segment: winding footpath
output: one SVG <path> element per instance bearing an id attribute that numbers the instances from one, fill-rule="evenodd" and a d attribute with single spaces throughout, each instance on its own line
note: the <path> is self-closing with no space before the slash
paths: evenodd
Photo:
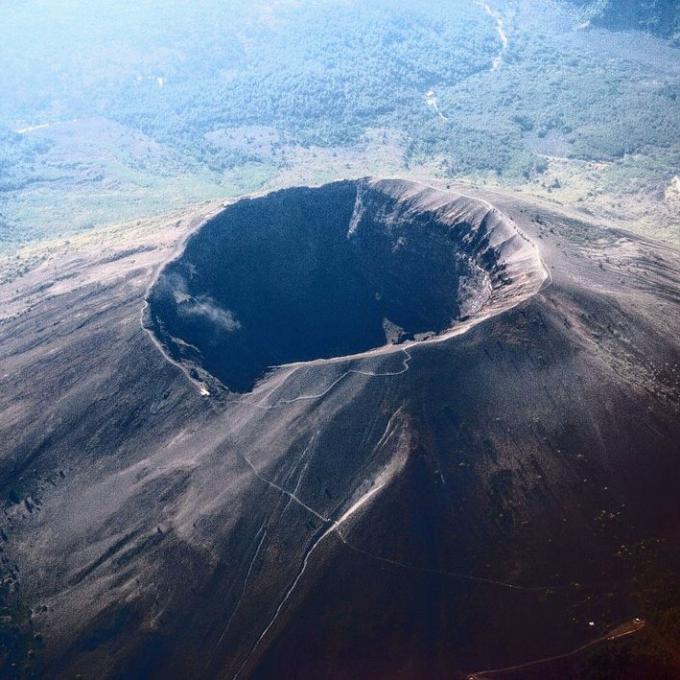
<path id="1" fill-rule="evenodd" d="M 306 362 L 284 366 L 278 366 L 274 368 L 290 368 L 281 381 L 261 399 L 257 402 L 244 399 L 230 399 L 225 402 L 229 404 L 243 404 L 263 410 L 268 410 L 280 408 L 302 401 L 317 400 L 323 398 L 337 385 L 350 375 L 361 375 L 374 378 L 399 376 L 407 372 L 412 356 L 406 348 L 401 349 L 404 355 L 402 362 L 402 368 L 395 371 L 377 372 L 354 369 L 350 369 L 344 372 L 337 378 L 331 382 L 329 386 L 319 393 L 303 394 L 293 398 L 277 400 L 273 405 L 265 403 L 287 380 L 294 373 L 300 368 L 314 362 Z M 329 364 L 335 360 L 327 360 Z"/>
<path id="2" fill-rule="evenodd" d="M 510 666 L 490 670 L 478 671 L 467 676 L 467 680 L 484 680 L 512 672 L 524 670 L 551 662 L 567 659 L 601 643 L 613 641 L 623 638 L 638 632 L 644 628 L 646 624 L 646 620 L 639 618 L 634 618 L 615 627 L 603 635 L 568 652 Z"/>

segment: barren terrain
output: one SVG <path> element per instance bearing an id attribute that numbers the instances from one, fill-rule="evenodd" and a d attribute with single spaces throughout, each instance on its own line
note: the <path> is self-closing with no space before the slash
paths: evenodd
<path id="1" fill-rule="evenodd" d="M 37 255 L 33 268 L 0 286 L 3 315 L 0 325 L 0 481 L 6 501 L 2 510 L 3 636 L 12 641 L 11 672 L 90 677 L 441 677 L 506 677 L 560 677 L 577 671 L 586 678 L 605 662 L 622 677 L 677 677 L 677 546 L 680 424 L 680 254 L 630 233 L 589 224 L 557 209 L 482 190 L 441 192 L 401 180 L 292 190 L 222 209 L 218 205 L 94 233 Z M 230 230 L 260 225 L 259 239 L 267 239 L 267 200 L 298 204 L 297 225 L 313 225 L 325 204 L 363 250 L 370 284 L 381 286 L 384 299 L 365 319 L 389 318 L 370 339 L 352 334 L 336 347 L 318 342 L 306 356 L 259 357 L 254 382 L 229 390 L 229 364 L 221 375 L 208 360 L 213 342 L 174 333 L 175 343 L 194 344 L 194 353 L 173 352 L 140 322 L 153 287 L 175 264 L 190 263 L 203 282 L 227 260 L 191 256 L 208 232 L 216 256 Z M 380 234 L 390 234 L 408 262 L 438 262 L 432 225 L 456 235 L 438 247 L 458 249 L 466 242 L 494 281 L 490 296 L 468 314 L 459 310 L 456 278 L 448 279 L 453 299 L 433 297 L 432 318 L 410 328 L 408 300 L 421 294 L 374 265 L 390 261 Z M 229 297 L 242 276 L 260 276 L 259 300 L 285 281 L 279 271 L 236 270 L 230 287 L 177 289 L 198 317 L 226 324 L 231 330 L 250 329 L 247 298 Z M 363 186 L 365 214 L 356 221 L 355 199 L 344 214 L 327 198 L 335 192 L 355 194 Z M 316 295 L 343 295 L 330 267 L 327 281 L 304 283 Z M 267 348 L 282 341 L 275 324 L 254 327 Z M 255 208 L 241 226 L 229 217 Z M 343 305 L 331 302 L 327 311 L 345 314 Z"/>

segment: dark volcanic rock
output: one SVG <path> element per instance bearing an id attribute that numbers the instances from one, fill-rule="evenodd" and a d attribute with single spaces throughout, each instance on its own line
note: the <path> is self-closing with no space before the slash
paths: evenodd
<path id="1" fill-rule="evenodd" d="M 35 650 L 48 678 L 333 678 L 454 678 L 543 659 L 544 663 L 501 674 L 508 678 L 677 677 L 680 547 L 680 253 L 623 232 L 605 229 L 514 198 L 487 195 L 495 204 L 406 182 L 339 183 L 319 190 L 295 190 L 236 205 L 206 223 L 156 281 L 144 329 L 139 320 L 149 285 L 185 229 L 151 236 L 143 243 L 120 242 L 119 251 L 161 243 L 118 260 L 109 252 L 49 264 L 66 279 L 43 291 L 33 279 L 37 303 L 0 321 L 0 465 L 3 606 L 19 652 L 27 635 L 43 635 Z M 252 360 L 245 342 L 217 339 L 249 365 L 245 385 L 262 376 L 246 395 L 223 390 L 209 370 L 236 376 L 233 360 L 214 351 L 209 335 L 220 320 L 259 344 Z M 475 264 L 490 285 L 468 313 L 462 281 Z M 390 344 L 381 323 L 385 317 L 408 332 L 435 331 L 433 336 Z M 205 334 L 169 320 L 187 302 L 205 325 Z M 5 306 L 24 294 L 17 283 L 0 288 Z M 337 286 L 345 270 L 353 299 Z M 284 333 L 291 317 L 304 328 Z M 316 330 L 310 310 L 326 321 Z M 295 361 L 263 374 L 266 365 Z M 268 311 L 260 315 L 254 287 Z M 437 286 L 423 289 L 429 271 Z"/>

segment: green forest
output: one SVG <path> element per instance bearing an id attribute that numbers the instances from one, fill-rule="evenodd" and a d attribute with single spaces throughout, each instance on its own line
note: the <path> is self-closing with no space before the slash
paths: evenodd
<path id="1" fill-rule="evenodd" d="M 665 39 L 644 35 L 632 45 L 629 35 L 597 28 L 608 18 L 612 3 L 497 3 L 416 1 L 407 3 L 346 1 L 193 3 L 46 1 L 37 14 L 32 0 L 0 11 L 0 164 L 0 241 L 8 247 L 50 233 L 60 233 L 188 202 L 256 188 L 296 162 L 295 149 L 322 148 L 344 153 L 360 144 L 368 130 L 386 130 L 400 138 L 398 164 L 406 170 L 435 160 L 440 176 L 513 184 L 531 182 L 546 185 L 556 179 L 541 180 L 552 159 L 613 164 L 602 181 L 613 190 L 660 192 L 677 175 L 680 164 L 680 58 L 672 39 L 678 12 L 668 3 L 645 15 L 637 12 L 620 28 L 647 28 Z M 49 207 L 63 190 L 88 190 L 95 185 L 104 196 L 95 210 L 86 197 L 69 207 L 73 225 Z M 249 137 L 249 131 L 269 135 L 267 143 Z M 91 121 L 104 119 L 114 126 L 105 129 Z"/>

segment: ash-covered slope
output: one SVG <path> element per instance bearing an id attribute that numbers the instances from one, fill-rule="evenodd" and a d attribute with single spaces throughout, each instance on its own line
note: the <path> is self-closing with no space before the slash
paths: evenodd
<path id="1" fill-rule="evenodd" d="M 402 181 L 345 183 L 273 196 L 290 225 L 290 195 L 304 200 L 346 193 L 349 204 L 337 226 L 339 236 L 379 246 L 375 260 L 352 272 L 399 294 L 383 301 L 404 315 L 423 289 L 407 290 L 391 249 L 401 236 L 415 251 L 399 262 L 426 262 L 420 273 L 445 256 L 425 248 L 438 233 L 443 246 L 465 255 L 482 269 L 491 289 L 468 319 L 461 319 L 458 264 L 438 270 L 437 305 L 422 328 L 439 334 L 394 345 L 382 331 L 385 306 L 362 317 L 377 332 L 348 347 L 353 356 L 324 358 L 331 346 L 263 374 L 247 394 L 224 390 L 207 369 L 208 343 L 173 358 L 171 343 L 190 342 L 173 327 L 164 347 L 138 322 L 154 267 L 168 257 L 170 237 L 160 251 L 153 233 L 140 251 L 118 243 L 119 253 L 92 253 L 58 269 L 66 282 L 31 282 L 39 303 L 1 321 L 0 440 L 4 442 L 0 480 L 5 496 L 2 563 L 16 625 L 44 636 L 31 659 L 16 652 L 17 669 L 42 665 L 47 677 L 160 678 L 496 678 L 481 671 L 546 660 L 501 677 L 591 677 L 603 668 L 621 678 L 678 677 L 672 641 L 677 638 L 680 499 L 680 255 L 630 235 L 589 225 L 557 212 L 497 195 L 488 203 Z M 203 272 L 198 245 L 209 230 L 225 235 L 231 210 L 208 222 L 156 279 L 145 321 L 164 308 L 153 305 L 169 271 L 191 262 L 197 270 L 178 288 L 197 305 L 204 294 L 219 302 L 218 322 L 229 308 L 236 319 L 254 313 L 220 286 L 217 272 Z M 296 266 L 300 282 L 315 267 L 296 265 L 303 231 L 294 231 L 296 243 L 262 294 Z M 356 284 L 357 304 L 366 304 L 374 287 Z M 322 223 L 334 226 L 335 211 L 306 234 L 318 239 Z M 336 243 L 317 246 L 317 258 Z M 21 293 L 2 289 L 3 301 Z M 337 276 L 346 270 L 331 258 Z"/>

